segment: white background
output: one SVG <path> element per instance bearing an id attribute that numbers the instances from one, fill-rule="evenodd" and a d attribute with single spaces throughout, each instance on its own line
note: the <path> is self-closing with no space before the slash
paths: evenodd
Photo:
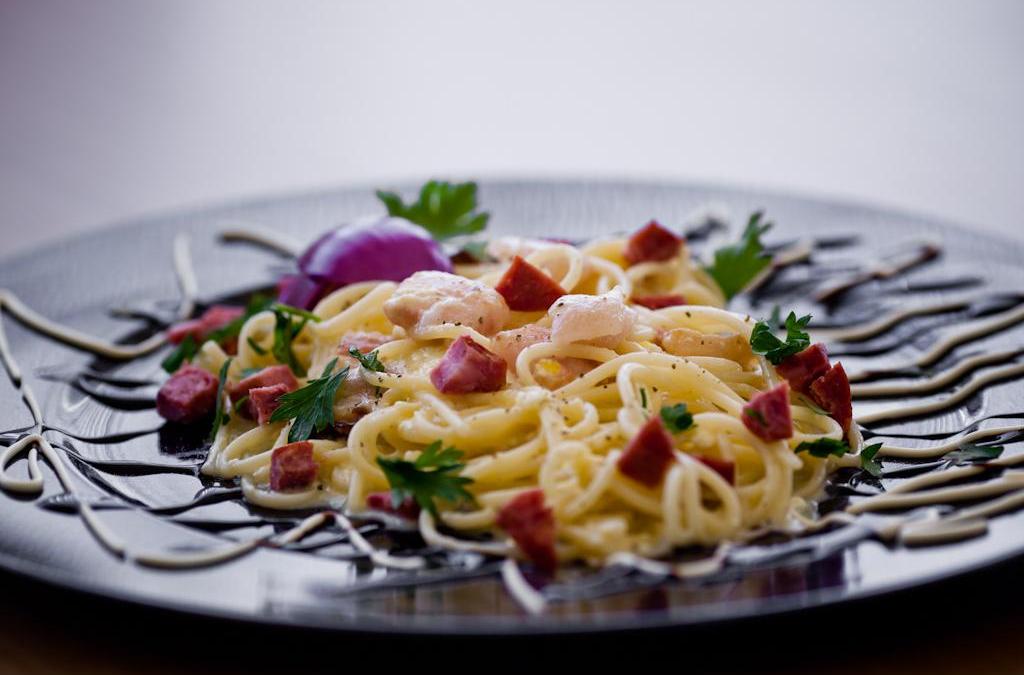
<path id="1" fill-rule="evenodd" d="M 238 198 L 351 183 L 372 184 L 432 175 L 480 176 L 523 175 L 652 177 L 721 181 L 852 198 L 904 207 L 1007 232 L 1017 231 L 1024 201 L 1024 1 L 829 2 L 380 2 L 52 2 L 0 0 L 0 256 L 55 237 L 148 213 Z"/>

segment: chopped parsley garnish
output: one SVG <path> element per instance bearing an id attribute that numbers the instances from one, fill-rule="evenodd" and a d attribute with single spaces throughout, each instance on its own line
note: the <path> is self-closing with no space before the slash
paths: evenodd
<path id="1" fill-rule="evenodd" d="M 209 438 L 211 442 L 215 439 L 218 431 L 222 425 L 227 423 L 231 420 L 224 412 L 224 396 L 227 374 L 233 359 L 229 358 L 222 365 L 219 372 L 218 385 L 216 394 L 215 413 L 213 424 Z"/>
<path id="2" fill-rule="evenodd" d="M 847 453 L 851 452 L 851 448 L 844 440 L 840 440 L 824 437 L 809 441 L 802 442 L 794 449 L 797 453 L 805 451 L 814 457 L 823 458 L 834 456 L 840 457 Z"/>
<path id="3" fill-rule="evenodd" d="M 368 354 L 364 354 L 354 347 L 349 349 L 349 354 L 358 360 L 361 366 L 367 370 L 373 372 L 386 372 L 386 369 L 379 359 L 375 349 Z"/>
<path id="4" fill-rule="evenodd" d="M 292 345 L 295 340 L 309 322 L 318 322 L 319 318 L 310 312 L 278 303 L 271 306 L 275 319 L 271 352 L 276 360 L 280 363 L 288 366 L 297 376 L 305 376 L 306 371 L 297 358 L 294 353 Z"/>
<path id="5" fill-rule="evenodd" d="M 194 357 L 198 350 L 198 345 L 191 334 L 185 336 L 181 343 L 162 361 L 161 366 L 167 372 L 172 374 L 178 370 L 184 362 L 191 361 Z"/>
<path id="6" fill-rule="evenodd" d="M 646 390 L 645 388 L 640 388 L 641 403 L 641 407 L 645 410 L 647 409 L 647 402 L 648 402 Z"/>
<path id="7" fill-rule="evenodd" d="M 878 452 L 882 446 L 881 442 L 862 448 L 859 455 L 861 468 L 871 475 L 877 478 L 881 476 L 882 472 L 881 463 L 875 459 Z"/>
<path id="8" fill-rule="evenodd" d="M 209 333 L 201 343 L 197 343 L 191 335 L 187 336 L 178 346 L 161 364 L 164 370 L 170 373 L 175 372 L 186 361 L 191 361 L 201 345 L 208 341 L 213 341 L 219 344 L 223 344 L 238 336 L 244 324 L 254 315 L 269 308 L 274 304 L 273 300 L 261 294 L 254 294 L 250 299 L 243 315 L 237 318 L 220 328 Z M 250 340 L 250 346 L 256 347 Z"/>
<path id="9" fill-rule="evenodd" d="M 690 428 L 693 426 L 693 415 L 688 411 L 686 403 L 680 403 L 670 406 L 661 406 L 660 415 L 667 429 L 672 433 L 678 433 Z"/>
<path id="10" fill-rule="evenodd" d="M 377 196 L 387 208 L 389 215 L 404 218 L 425 228 L 436 240 L 445 240 L 456 236 L 472 234 L 484 230 L 489 218 L 489 213 L 476 213 L 477 203 L 476 199 L 477 185 L 473 182 L 451 184 L 443 181 L 429 181 L 421 189 L 417 201 L 405 205 L 400 195 L 393 192 L 377 191 Z"/>
<path id="11" fill-rule="evenodd" d="M 756 211 L 751 216 L 738 243 L 718 248 L 714 254 L 713 263 L 704 270 L 717 282 L 728 300 L 740 292 L 763 270 L 771 263 L 771 257 L 766 253 L 760 238 L 773 224 L 769 222 L 761 222 L 763 211 Z"/>
<path id="12" fill-rule="evenodd" d="M 460 461 L 463 455 L 453 447 L 442 449 L 442 442 L 438 440 L 426 447 L 414 463 L 404 460 L 377 458 L 377 462 L 383 471 L 391 487 L 392 506 L 396 509 L 408 497 L 412 497 L 420 507 L 436 515 L 435 498 L 450 502 L 475 502 L 474 497 L 463 487 L 473 482 L 471 478 L 456 475 L 466 466 Z"/>
<path id="13" fill-rule="evenodd" d="M 1004 450 L 1004 446 L 983 446 L 972 444 L 967 444 L 942 456 L 947 461 L 956 465 L 988 461 L 999 457 Z"/>
<path id="14" fill-rule="evenodd" d="M 262 347 L 261 347 L 251 336 L 247 338 L 247 342 L 251 349 L 258 355 L 264 355 L 268 352 Z"/>
<path id="15" fill-rule="evenodd" d="M 321 377 L 310 381 L 304 387 L 279 397 L 280 405 L 271 415 L 271 422 L 294 420 L 288 435 L 289 442 L 308 440 L 314 432 L 322 432 L 334 422 L 333 406 L 337 391 L 348 374 L 349 368 L 346 366 L 336 373 L 332 373 L 337 363 L 336 357 L 326 367 Z"/>
<path id="16" fill-rule="evenodd" d="M 249 396 L 250 395 L 246 394 L 233 403 L 233 408 L 236 413 L 241 412 L 249 400 Z"/>
<path id="17" fill-rule="evenodd" d="M 808 315 L 798 318 L 794 312 L 790 312 L 785 321 L 786 335 L 785 341 L 779 339 L 772 331 L 772 327 L 766 321 L 758 321 L 753 328 L 750 338 L 750 344 L 753 351 L 758 354 L 763 354 L 774 365 L 778 365 L 787 358 L 805 349 L 810 346 L 810 335 L 804 330 L 813 316 Z"/>

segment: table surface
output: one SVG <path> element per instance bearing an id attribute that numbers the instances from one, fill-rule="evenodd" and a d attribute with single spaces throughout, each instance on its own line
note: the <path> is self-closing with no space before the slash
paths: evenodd
<path id="1" fill-rule="evenodd" d="M 594 176 L 714 181 L 849 198 L 916 210 L 1018 237 L 1024 197 L 1019 184 L 1024 171 L 1024 2 L 1006 1 L 806 2 L 625 3 L 603 2 L 307 2 L 285 8 L 276 3 L 187 0 L 170 3 L 4 0 L 0 13 L 0 256 L 137 215 L 235 199 L 352 183 L 379 185 L 422 176 Z M 35 673 L 80 672 L 251 672 L 281 659 L 248 647 L 247 657 L 211 658 L 196 666 L 188 650 L 169 656 L 147 647 L 170 636 L 121 625 L 133 645 L 96 627 L 90 613 L 94 600 L 71 600 L 18 579 L 0 576 L 0 671 Z M 994 580 L 985 578 L 962 590 L 961 613 L 904 642 L 871 632 L 874 621 L 814 631 L 814 638 L 858 656 L 850 660 L 815 651 L 787 661 L 787 672 L 957 673 L 983 658 L 986 672 L 1021 672 L 1015 641 L 1024 617 Z M 243 628 L 210 629 L 244 643 L 251 638 Z M 125 610 L 99 602 L 104 623 Z M 26 599 L 42 597 L 46 611 L 24 609 Z M 51 611 L 71 604 L 79 609 L 58 621 Z M 331 660 L 304 659 L 304 668 L 316 671 Z M 200 640 L 179 618 L 168 624 Z M 720 658 L 720 672 L 741 667 Z M 164 631 L 168 621 L 146 618 Z"/>

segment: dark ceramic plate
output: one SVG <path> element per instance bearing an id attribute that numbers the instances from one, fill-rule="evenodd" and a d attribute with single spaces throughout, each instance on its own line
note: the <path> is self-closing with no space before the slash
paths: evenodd
<path id="1" fill-rule="evenodd" d="M 154 571 L 113 555 L 99 545 L 64 499 L 50 467 L 43 465 L 47 488 L 41 497 L 0 493 L 0 566 L 58 585 L 143 604 L 247 621 L 386 633 L 483 633 L 582 632 L 701 624 L 823 606 L 925 584 L 993 564 L 1024 552 L 1024 514 L 1017 512 L 995 518 L 985 536 L 942 547 L 910 549 L 865 540 L 692 583 L 630 583 L 624 592 L 554 603 L 544 616 L 526 617 L 492 574 L 461 581 L 352 593 L 350 585 L 367 577 L 364 562 L 336 558 L 331 547 L 302 551 L 263 547 L 232 563 L 185 571 Z M 651 217 L 682 228 L 695 209 L 717 203 L 733 214 L 733 235 L 751 210 L 762 207 L 777 225 L 768 239 L 778 244 L 809 236 L 822 240 L 811 265 L 791 268 L 757 299 L 750 312 L 767 316 L 774 302 L 806 308 L 819 275 L 844 275 L 881 255 L 926 239 L 944 244 L 944 256 L 892 278 L 863 285 L 844 298 L 837 311 L 871 317 L 883 308 L 974 288 L 981 294 L 1024 290 L 1023 246 L 913 215 L 850 204 L 703 186 L 598 182 L 486 182 L 481 187 L 481 201 L 492 214 L 492 233 L 518 233 L 579 239 L 637 226 Z M 0 282 L 41 313 L 96 335 L 126 337 L 147 327 L 144 322 L 111 317 L 112 307 L 172 308 L 178 295 L 171 265 L 171 242 L 176 232 L 189 231 L 202 300 L 208 301 L 269 285 L 288 261 L 253 247 L 218 243 L 218 231 L 244 223 L 275 229 L 305 239 L 356 216 L 380 211 L 371 189 L 359 188 L 264 201 L 130 223 L 4 261 Z M 287 524 L 281 514 L 253 511 L 231 498 L 186 511 L 160 509 L 190 500 L 205 484 L 192 470 L 198 459 L 188 442 L 164 431 L 109 444 L 81 439 L 161 427 L 159 418 L 147 405 L 106 405 L 125 392 L 89 390 L 72 376 L 88 366 L 146 378 L 157 374 L 159 355 L 116 368 L 32 333 L 9 316 L 3 317 L 11 348 L 37 394 L 48 426 L 73 432 L 77 438 L 47 432 L 104 522 L 134 549 L 198 546 L 262 536 Z M 956 430 L 986 415 L 1016 415 L 1023 409 L 1020 382 L 1000 382 L 942 412 L 878 429 L 916 434 Z M 885 336 L 891 344 L 855 346 L 844 362 L 875 365 L 924 349 L 947 317 L 912 324 L 910 332 Z M 0 427 L 8 446 L 32 420 L 16 389 L 7 380 L 0 387 Z M 956 351 L 1021 347 L 1019 325 Z M 124 462 L 160 463 L 168 471 L 141 471 Z M 10 469 L 12 475 L 26 475 L 23 456 Z M 812 308 L 823 319 L 837 306 Z"/>

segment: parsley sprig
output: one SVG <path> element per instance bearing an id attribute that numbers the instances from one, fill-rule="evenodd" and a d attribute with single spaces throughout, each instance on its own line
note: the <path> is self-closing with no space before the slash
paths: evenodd
<path id="1" fill-rule="evenodd" d="M 215 415 L 209 438 L 210 442 L 214 440 L 220 427 L 230 421 L 230 417 L 225 414 L 224 409 L 224 400 L 225 386 L 229 369 L 233 359 L 229 358 L 222 364 L 219 372 L 217 392 L 216 392 Z"/>
<path id="2" fill-rule="evenodd" d="M 984 446 L 972 444 L 966 444 L 957 449 L 943 455 L 943 459 L 951 464 L 960 465 L 988 461 L 1000 457 L 1004 449 L 1004 446 Z"/>
<path id="3" fill-rule="evenodd" d="M 840 457 L 853 451 L 847 442 L 843 440 L 824 437 L 800 443 L 795 449 L 797 453 L 806 451 L 814 457 L 823 458 L 834 456 Z M 881 463 L 875 459 L 878 452 L 882 446 L 881 442 L 862 448 L 859 454 L 861 468 L 874 477 L 880 477 L 882 472 Z"/>
<path id="4" fill-rule="evenodd" d="M 252 316 L 269 308 L 275 304 L 273 300 L 261 294 L 254 294 L 250 299 L 243 315 L 230 322 L 221 328 L 211 332 L 205 338 L 202 343 L 199 343 L 189 334 L 171 353 L 161 364 L 162 368 L 169 373 L 175 373 L 184 362 L 192 360 L 198 351 L 200 346 L 209 340 L 221 344 L 238 337 L 243 326 Z"/>
<path id="5" fill-rule="evenodd" d="M 385 367 L 379 359 L 377 355 L 377 350 L 374 350 L 367 354 L 361 352 L 354 347 L 349 350 L 350 355 L 357 359 L 362 367 L 372 372 L 385 372 Z"/>
<path id="6" fill-rule="evenodd" d="M 463 454 L 453 447 L 442 448 L 442 442 L 438 440 L 426 447 L 414 462 L 404 460 L 376 458 L 391 487 L 392 506 L 396 509 L 408 497 L 412 497 L 420 507 L 437 515 L 435 499 L 451 502 L 475 502 L 472 495 L 463 487 L 473 482 L 471 478 L 457 475 L 465 466 L 461 461 Z"/>
<path id="7" fill-rule="evenodd" d="M 810 346 L 810 335 L 804 330 L 813 316 L 808 315 L 798 318 L 794 312 L 790 312 L 785 321 L 786 335 L 785 341 L 778 338 L 772 331 L 771 325 L 765 321 L 758 321 L 753 328 L 750 338 L 751 349 L 756 353 L 765 355 L 772 364 L 777 365 L 789 357 L 805 349 Z"/>
<path id="8" fill-rule="evenodd" d="M 738 243 L 722 247 L 715 251 L 712 264 L 705 267 L 705 271 L 716 281 L 728 300 L 740 292 L 763 270 L 771 263 L 771 256 L 765 253 L 765 248 L 760 238 L 772 225 L 771 221 L 762 223 L 763 211 L 757 211 L 752 213 Z"/>
<path id="9" fill-rule="evenodd" d="M 280 405 L 271 415 L 271 422 L 294 420 L 288 435 L 289 442 L 305 441 L 315 432 L 322 432 L 334 422 L 333 406 L 337 391 L 348 374 L 349 370 L 347 366 L 333 374 L 337 361 L 336 357 L 326 367 L 321 377 L 310 381 L 304 387 L 279 397 Z"/>
<path id="10" fill-rule="evenodd" d="M 166 358 L 161 363 L 161 367 L 167 372 L 172 374 L 178 370 L 185 362 L 191 362 L 198 350 L 198 345 L 191 334 L 186 336 Z"/>
<path id="11" fill-rule="evenodd" d="M 660 415 L 667 429 L 672 433 L 678 433 L 690 428 L 693 426 L 693 415 L 689 412 L 685 403 L 680 403 L 670 406 L 661 406 Z"/>
<path id="12" fill-rule="evenodd" d="M 299 361 L 293 350 L 293 342 L 309 322 L 320 322 L 319 317 L 307 311 L 279 303 L 275 303 L 269 308 L 274 312 L 275 322 L 273 333 L 273 343 L 271 349 L 271 353 L 278 362 L 288 366 L 297 376 L 306 376 L 306 370 Z"/>
<path id="13" fill-rule="evenodd" d="M 487 212 L 477 213 L 476 182 L 452 183 L 441 181 L 428 181 L 421 189 L 417 201 L 406 204 L 398 194 L 393 192 L 377 191 L 376 196 L 386 205 L 389 215 L 404 218 L 425 228 L 436 240 L 445 240 L 456 236 L 472 234 L 484 230 L 490 216 Z"/>

